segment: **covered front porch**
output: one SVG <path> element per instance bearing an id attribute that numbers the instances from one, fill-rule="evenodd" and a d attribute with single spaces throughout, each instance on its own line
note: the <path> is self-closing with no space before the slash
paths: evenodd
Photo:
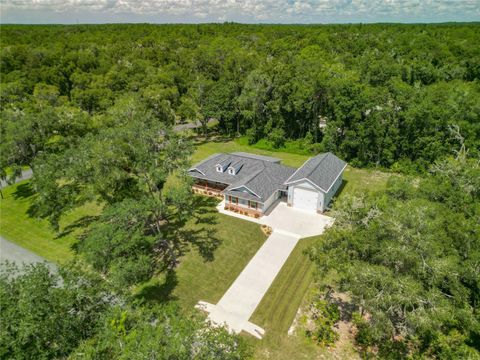
<path id="1" fill-rule="evenodd" d="M 229 185 L 225 184 L 219 183 L 205 180 L 196 179 L 192 187 L 193 192 L 198 194 L 215 197 L 223 200 L 223 196 L 222 191 Z"/>
<path id="2" fill-rule="evenodd" d="M 224 210 L 228 210 L 241 215 L 244 215 L 256 218 L 260 218 L 263 214 L 263 203 L 255 201 L 244 199 L 238 196 L 229 195 L 225 195 L 224 202 Z"/>

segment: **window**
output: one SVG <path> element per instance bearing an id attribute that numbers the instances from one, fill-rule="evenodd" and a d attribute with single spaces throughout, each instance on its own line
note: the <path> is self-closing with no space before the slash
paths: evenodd
<path id="1" fill-rule="evenodd" d="M 229 195 L 228 197 L 229 203 L 233 203 L 238 205 L 238 197 L 231 196 Z"/>
<path id="2" fill-rule="evenodd" d="M 217 173 L 218 172 L 222 172 L 222 168 L 219 164 L 216 168 Z"/>
<path id="3" fill-rule="evenodd" d="M 248 204 L 249 208 L 255 209 L 256 210 L 258 206 L 258 203 L 254 201 L 248 201 Z"/>
<path id="4" fill-rule="evenodd" d="M 229 174 L 231 175 L 235 175 L 235 170 L 233 168 L 229 168 L 228 171 Z"/>

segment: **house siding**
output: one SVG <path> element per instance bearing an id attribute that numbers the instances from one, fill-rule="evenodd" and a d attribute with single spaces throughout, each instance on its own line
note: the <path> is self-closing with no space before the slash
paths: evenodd
<path id="1" fill-rule="evenodd" d="M 239 196 L 229 195 L 224 195 L 225 200 L 225 204 L 230 204 L 229 200 L 229 196 L 236 197 L 238 198 L 238 204 L 232 202 L 232 204 L 239 206 L 246 209 L 253 209 L 249 207 L 249 200 L 244 199 L 240 197 L 241 195 L 240 193 Z M 257 209 L 258 211 L 262 211 L 263 207 L 261 202 L 257 202 Z"/>
<path id="2" fill-rule="evenodd" d="M 339 189 L 342 183 L 343 179 L 343 173 L 342 173 L 335 182 L 332 186 L 329 192 L 324 194 L 324 197 L 325 201 L 323 202 L 324 206 L 322 210 L 322 212 L 328 207 L 332 199 L 335 195 Z"/>
<path id="3" fill-rule="evenodd" d="M 271 205 L 279 198 L 280 193 L 279 191 L 275 191 L 270 197 L 270 198 L 266 200 L 262 208 L 261 207 L 262 212 L 266 212 Z"/>

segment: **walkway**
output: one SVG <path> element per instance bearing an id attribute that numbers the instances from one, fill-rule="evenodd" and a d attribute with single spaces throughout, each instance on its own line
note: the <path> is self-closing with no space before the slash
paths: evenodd
<path id="1" fill-rule="evenodd" d="M 333 219 L 323 215 L 309 213 L 288 207 L 282 201 L 273 206 L 271 211 L 260 219 L 256 219 L 223 210 L 223 202 L 216 208 L 222 213 L 258 223 L 266 224 L 272 227 L 273 232 L 254 256 L 220 300 L 216 305 L 201 301 L 195 307 L 209 313 L 208 319 L 217 325 L 224 325 L 231 331 L 237 333 L 245 331 L 256 337 L 261 339 L 265 331 L 249 321 L 253 313 L 298 242 L 300 238 L 322 234 L 325 228 L 333 223 Z"/>

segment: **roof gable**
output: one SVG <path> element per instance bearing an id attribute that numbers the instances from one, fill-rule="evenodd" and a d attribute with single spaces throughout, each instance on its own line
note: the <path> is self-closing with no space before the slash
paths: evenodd
<path id="1" fill-rule="evenodd" d="M 284 182 L 295 170 L 277 163 L 270 159 L 268 160 L 261 158 L 245 156 L 245 154 L 238 155 L 234 153 L 232 154 L 215 154 L 190 168 L 187 172 L 194 178 L 227 184 L 228 186 L 225 190 L 226 194 L 242 186 L 246 188 L 258 199 L 265 202 L 277 189 L 286 189 Z M 229 171 L 219 172 L 215 169 L 217 165 L 225 166 L 228 163 L 227 169 L 231 168 L 235 170 L 233 175 Z"/>
<path id="2" fill-rule="evenodd" d="M 326 193 L 327 193 L 346 167 L 347 163 L 340 159 L 332 153 L 323 153 L 309 159 L 291 176 L 285 181 L 286 185 L 294 183 L 304 179 L 308 180 Z"/>

